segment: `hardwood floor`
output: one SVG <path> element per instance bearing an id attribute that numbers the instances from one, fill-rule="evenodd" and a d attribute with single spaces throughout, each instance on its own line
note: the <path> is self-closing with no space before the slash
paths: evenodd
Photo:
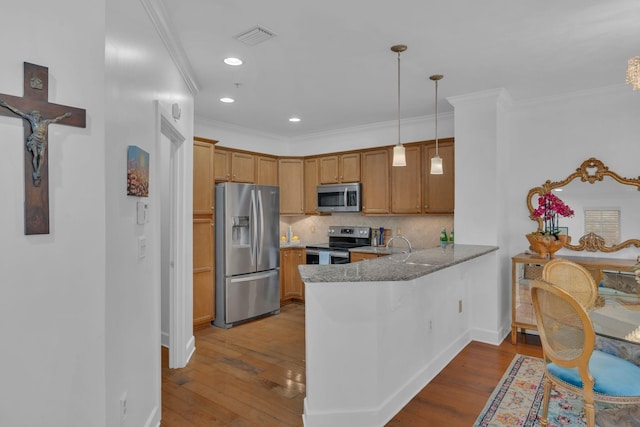
<path id="1" fill-rule="evenodd" d="M 214 327 L 196 331 L 196 352 L 187 367 L 182 369 L 169 369 L 164 360 L 162 374 L 162 427 L 226 426 L 302 426 L 303 401 L 305 394 L 304 306 L 295 303 L 282 307 L 280 314 L 225 330 Z M 541 357 L 542 351 L 536 336 L 527 335 L 525 344 L 522 337 L 515 347 L 506 339 L 499 347 L 475 342 L 471 343 L 429 384 L 388 423 L 388 427 L 471 426 L 516 353 Z"/>

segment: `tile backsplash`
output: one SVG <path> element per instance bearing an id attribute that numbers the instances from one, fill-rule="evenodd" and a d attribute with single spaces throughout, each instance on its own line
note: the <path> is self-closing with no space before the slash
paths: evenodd
<path id="1" fill-rule="evenodd" d="M 301 216 L 297 217 L 281 216 L 280 221 L 280 235 L 286 235 L 287 227 L 292 226 L 292 235 L 297 235 L 303 244 L 324 243 L 328 241 L 327 231 L 329 226 L 363 226 L 375 229 L 382 227 L 386 228 L 385 233 L 387 238 L 399 233 L 408 238 L 414 248 L 426 248 L 438 246 L 441 228 L 445 227 L 449 235 L 454 223 L 454 215 L 392 216 L 367 216 L 350 213 L 336 214 L 321 216 Z"/>

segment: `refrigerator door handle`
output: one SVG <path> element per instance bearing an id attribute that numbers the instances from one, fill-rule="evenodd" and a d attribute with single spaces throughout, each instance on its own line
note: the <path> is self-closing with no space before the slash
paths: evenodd
<path id="1" fill-rule="evenodd" d="M 278 271 L 276 270 L 272 271 L 270 271 L 263 274 L 257 275 L 253 274 L 248 276 L 249 277 L 232 277 L 230 280 L 231 283 L 239 283 L 251 281 L 254 281 L 267 278 L 273 276 Z"/>
<path id="2" fill-rule="evenodd" d="M 259 188 L 257 191 L 258 195 L 257 199 L 258 203 L 259 219 L 260 220 L 259 225 L 259 239 L 257 243 L 257 265 L 260 265 L 262 261 L 262 256 L 264 241 L 264 214 L 262 198 L 262 192 Z"/>
<path id="3" fill-rule="evenodd" d="M 251 265 L 256 265 L 257 237 L 257 215 L 255 195 L 255 190 L 252 188 L 251 193 L 250 209 L 251 219 Z"/>

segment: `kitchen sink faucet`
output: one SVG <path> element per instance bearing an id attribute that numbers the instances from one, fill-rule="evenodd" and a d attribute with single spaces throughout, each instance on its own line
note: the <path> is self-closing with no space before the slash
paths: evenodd
<path id="1" fill-rule="evenodd" d="M 408 248 L 408 252 L 411 253 L 412 251 L 412 247 L 410 242 L 407 238 L 403 236 L 398 234 L 399 235 L 394 236 L 390 238 L 386 245 L 386 248 L 389 248 L 389 246 L 394 239 L 398 238 L 404 240 L 407 244 Z"/>

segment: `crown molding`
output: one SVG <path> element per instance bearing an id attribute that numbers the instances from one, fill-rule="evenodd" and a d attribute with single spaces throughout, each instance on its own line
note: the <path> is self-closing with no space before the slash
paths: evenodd
<path id="1" fill-rule="evenodd" d="M 195 116 L 195 123 L 198 124 L 207 125 L 214 128 L 218 128 L 230 131 L 247 134 L 268 139 L 279 140 L 277 141 L 288 142 L 292 141 L 292 138 L 285 136 L 255 129 L 217 120 L 197 114 Z"/>
<path id="2" fill-rule="evenodd" d="M 560 94 L 517 101 L 514 106 L 519 109 L 538 106 L 562 101 L 566 101 L 583 97 L 590 97 L 611 94 L 616 94 L 633 93 L 627 84 L 617 84 L 597 88 L 593 88 Z"/>
<path id="3" fill-rule="evenodd" d="M 185 83 L 188 87 L 191 94 L 195 96 L 199 90 L 191 65 L 173 32 L 167 17 L 166 11 L 161 0 L 140 0 L 150 19 L 156 29 L 168 52 L 179 71 Z"/>

